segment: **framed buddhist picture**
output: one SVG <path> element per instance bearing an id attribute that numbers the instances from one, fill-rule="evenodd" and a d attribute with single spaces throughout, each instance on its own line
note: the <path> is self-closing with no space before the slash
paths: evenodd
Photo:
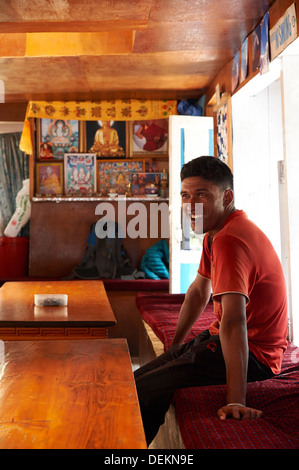
<path id="1" fill-rule="evenodd" d="M 214 110 L 215 127 L 215 134 L 216 154 L 218 158 L 228 165 L 232 169 L 232 128 L 231 105 L 231 97 L 229 93 L 224 93 L 221 97 L 219 104 Z"/>
<path id="2" fill-rule="evenodd" d="M 64 168 L 65 190 L 66 195 L 91 195 L 96 193 L 96 154 L 64 154 Z"/>
<path id="3" fill-rule="evenodd" d="M 54 195 L 63 194 L 63 162 L 48 162 L 46 163 L 36 163 L 36 193 L 40 195 Z"/>
<path id="4" fill-rule="evenodd" d="M 99 158 L 108 159 L 106 158 L 123 159 L 128 155 L 127 148 L 127 122 L 123 121 L 85 121 L 84 142 L 84 147 L 86 152 L 95 154 Z"/>
<path id="5" fill-rule="evenodd" d="M 98 189 L 102 196 L 107 196 L 110 194 L 124 195 L 131 190 L 132 175 L 144 171 L 144 161 L 122 160 L 110 161 L 112 160 L 99 160 L 97 163 L 98 169 L 97 173 L 98 185 Z"/>
<path id="6" fill-rule="evenodd" d="M 234 57 L 233 59 L 232 66 L 232 92 L 234 92 L 238 86 L 239 84 L 239 74 L 240 68 L 239 64 L 240 60 L 240 52 L 238 51 Z"/>
<path id="7" fill-rule="evenodd" d="M 158 154 L 167 155 L 168 153 L 168 119 L 158 119 L 156 120 L 138 120 L 130 122 L 130 156 Z"/>
<path id="8" fill-rule="evenodd" d="M 133 196 L 140 196 L 155 197 L 160 194 L 160 189 L 161 181 L 163 177 L 163 173 L 155 173 L 151 172 L 149 173 L 134 173 L 132 177 L 131 190 Z"/>
<path id="9" fill-rule="evenodd" d="M 63 160 L 65 153 L 78 153 L 80 150 L 80 125 L 79 121 L 75 120 L 51 119 L 44 118 L 37 120 L 37 158 L 40 160 L 59 159 Z"/>
<path id="10" fill-rule="evenodd" d="M 258 24 L 252 34 L 252 71 L 254 72 L 260 65 L 260 60 L 261 40 L 261 24 Z"/>
<path id="11" fill-rule="evenodd" d="M 241 52 L 241 59 L 240 78 L 240 83 L 242 83 L 246 78 L 248 74 L 248 38 L 246 38 L 243 43 L 242 45 Z"/>

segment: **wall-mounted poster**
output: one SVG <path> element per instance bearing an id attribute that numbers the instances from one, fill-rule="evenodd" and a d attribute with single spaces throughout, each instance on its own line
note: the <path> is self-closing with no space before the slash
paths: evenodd
<path id="1" fill-rule="evenodd" d="M 65 153 L 78 153 L 79 149 L 79 122 L 74 120 L 50 119 L 45 118 L 37 120 L 37 156 L 40 160 L 51 159 L 63 159 Z"/>
<path id="2" fill-rule="evenodd" d="M 261 44 L 260 65 L 260 74 L 268 73 L 269 69 L 269 64 L 270 60 L 269 53 L 269 12 L 267 12 L 263 19 L 261 35 Z"/>
<path id="3" fill-rule="evenodd" d="M 296 6 L 294 2 L 284 13 L 284 14 L 278 21 L 270 31 L 270 39 L 271 59 L 272 61 L 293 41 L 297 38 L 297 25 Z"/>
<path id="4" fill-rule="evenodd" d="M 237 87 L 239 83 L 239 52 L 237 52 L 233 59 L 232 70 L 232 92 L 234 92 Z"/>
<path id="5" fill-rule="evenodd" d="M 241 54 L 241 64 L 240 79 L 240 83 L 241 83 L 246 79 L 248 72 L 248 38 L 246 38 L 242 45 Z"/>
<path id="6" fill-rule="evenodd" d="M 231 111 L 231 96 L 228 94 L 223 94 L 220 101 L 219 106 L 215 109 L 216 113 L 215 114 L 216 122 L 215 124 L 217 148 L 217 154 L 218 158 L 224 162 L 232 169 L 232 134 Z"/>
<path id="7" fill-rule="evenodd" d="M 254 72 L 260 65 L 260 60 L 261 40 L 261 24 L 258 24 L 254 31 L 253 30 L 252 39 L 252 71 Z"/>
<path id="8" fill-rule="evenodd" d="M 58 162 L 52 163 L 52 162 L 46 163 L 36 163 L 36 192 L 39 194 L 44 195 L 63 194 L 63 162 Z"/>
<path id="9" fill-rule="evenodd" d="M 86 125 L 85 138 L 86 142 L 85 147 L 87 152 L 96 154 L 97 157 L 102 158 L 122 158 L 126 157 L 126 145 L 127 140 L 126 133 L 126 129 L 127 125 L 125 121 L 86 121 Z"/>
<path id="10" fill-rule="evenodd" d="M 130 121 L 130 156 L 145 154 L 163 154 L 167 155 L 168 151 L 168 119 L 157 119 L 159 120 Z"/>
<path id="11" fill-rule="evenodd" d="M 98 189 L 102 196 L 106 196 L 110 193 L 125 195 L 129 185 L 131 184 L 132 176 L 135 173 L 142 172 L 144 163 L 143 161 L 124 160 L 114 161 L 101 161 L 101 160 L 97 162 L 98 168 Z"/>
<path id="12" fill-rule="evenodd" d="M 96 193 L 96 156 L 93 154 L 65 154 L 64 159 L 65 191 L 67 195 L 90 195 Z"/>

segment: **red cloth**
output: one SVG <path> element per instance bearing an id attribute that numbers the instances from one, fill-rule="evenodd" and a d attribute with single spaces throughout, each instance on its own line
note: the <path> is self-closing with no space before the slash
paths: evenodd
<path id="1" fill-rule="evenodd" d="M 289 342 L 283 357 L 281 373 L 265 381 L 249 383 L 247 387 L 247 404 L 263 411 L 262 417 L 256 420 L 238 421 L 231 419 L 220 421 L 217 417 L 216 412 L 226 401 L 226 386 L 222 385 L 186 388 L 176 391 L 174 398 L 174 404 L 178 423 L 185 446 L 190 449 L 299 449 L 299 349 Z M 170 345 L 176 326 L 180 308 L 184 298 L 184 294 L 164 294 L 138 293 L 136 299 L 136 303 L 142 317 L 150 326 L 167 349 Z M 213 318 L 213 304 L 209 303 L 206 310 L 194 326 L 188 336 L 187 340 L 195 336 L 201 331 L 208 328 Z"/>
<path id="2" fill-rule="evenodd" d="M 284 276 L 280 261 L 270 241 L 260 229 L 248 219 L 244 211 L 235 211 L 227 219 L 223 228 L 214 236 L 211 252 L 208 245 L 208 235 L 204 236 L 203 253 L 198 272 L 203 276 L 211 279 L 214 303 L 214 311 L 217 319 L 209 329 L 212 334 L 218 334 L 222 314 L 220 300 L 223 293 L 243 293 L 248 300 L 246 309 L 248 341 L 249 348 L 258 360 L 271 368 L 274 374 L 280 373 L 282 355 L 287 345 L 286 341 L 288 324 L 287 309 L 287 297 Z"/>

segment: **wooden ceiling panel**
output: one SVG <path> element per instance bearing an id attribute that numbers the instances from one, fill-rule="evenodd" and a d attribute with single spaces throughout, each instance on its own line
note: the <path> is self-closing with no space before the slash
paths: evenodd
<path id="1" fill-rule="evenodd" d="M 148 17 L 150 9 L 152 4 L 152 0 L 90 0 L 82 2 L 82 0 L 1 0 L 1 4 L 0 21 L 8 21 L 12 22 L 17 21 L 44 21 L 48 22 L 61 21 L 87 21 L 92 18 L 95 21 L 105 21 L 113 19 L 116 21 L 132 19 L 139 20 Z"/>
<path id="2" fill-rule="evenodd" d="M 26 52 L 26 33 L 20 33 L 8 34 L 0 33 L 1 57 L 5 57 L 24 56 Z"/>
<path id="3" fill-rule="evenodd" d="M 153 0 L 150 15 L 150 20 L 154 22 L 162 22 L 166 20 L 174 22 L 199 21 L 209 22 L 213 25 L 215 18 L 226 20 L 238 20 L 249 19 L 254 20 L 255 25 L 274 2 L 276 0 L 219 0 L 215 1 L 211 0 L 193 0 L 188 2 L 180 0 L 171 0 L 165 1 L 157 0 Z"/>
<path id="4" fill-rule="evenodd" d="M 232 49 L 235 52 L 246 37 L 252 25 L 250 20 L 240 23 L 234 20 L 228 21 L 217 21 L 212 24 L 203 22 L 165 23 L 149 27 L 145 30 L 136 32 L 133 52 L 140 53 L 174 51 L 190 51 L 199 50 L 208 52 L 210 50 L 218 50 L 217 58 L 225 54 L 232 58 Z"/>
<path id="5" fill-rule="evenodd" d="M 118 56 L 92 57 L 81 57 L 82 62 L 87 76 L 94 76 L 95 78 L 100 74 L 105 76 L 109 75 L 113 75 L 117 76 L 119 80 L 124 80 L 128 76 L 133 75 L 141 77 L 150 75 L 153 76 L 174 75 L 174 76 L 183 74 L 192 75 L 196 75 L 202 68 L 203 64 L 205 67 L 205 71 L 207 71 L 207 64 L 209 64 L 209 72 L 213 71 L 214 67 L 213 61 L 198 51 L 193 52 L 183 52 L 179 55 L 175 52 L 169 52 L 161 54 L 156 53 L 146 54 L 134 54 Z"/>
<path id="6" fill-rule="evenodd" d="M 74 100 L 104 98 L 130 97 L 159 99 L 163 98 L 176 99 L 199 97 L 240 48 L 243 42 L 275 0 L 77 0 L 1 0 L 0 19 L 0 80 L 5 81 L 5 103 L 35 99 L 69 99 Z"/>
<path id="7" fill-rule="evenodd" d="M 93 57 L 83 57 L 81 58 L 90 89 L 94 96 L 98 90 L 109 90 L 110 94 L 113 90 L 125 91 L 123 90 L 130 90 L 132 94 L 135 90 L 156 91 L 155 96 L 160 99 L 165 91 L 168 94 L 177 90 L 176 96 L 186 96 L 186 91 L 189 96 L 191 91 L 198 94 L 199 90 L 207 86 L 211 72 L 212 62 L 203 62 L 199 64 L 200 54 L 183 53 L 178 61 L 176 53 L 166 53 L 164 54 L 148 54 L 146 58 L 141 54 L 134 54 L 127 56 L 106 56 L 101 58 Z"/>
<path id="8" fill-rule="evenodd" d="M 8 58 L 0 59 L 1 78 L 5 83 L 5 89 L 6 101 L 27 101 L 31 99 L 47 99 L 47 97 L 66 94 L 64 95 L 69 97 L 73 93 L 77 93 L 87 97 L 89 92 L 87 81 L 80 59 L 76 57 L 70 57 L 66 58 L 62 57 L 52 58 L 50 62 L 47 58 L 32 58 L 26 57 L 12 59 Z"/>
<path id="9" fill-rule="evenodd" d="M 61 56 L 72 56 L 93 55 L 98 56 L 114 54 L 127 54 L 132 52 L 133 44 L 135 35 L 133 31 L 122 31 L 121 34 L 117 34 L 113 31 L 108 32 L 90 32 L 78 33 L 74 32 L 62 33 L 27 33 L 26 55 L 31 56 L 46 56 L 50 57 Z"/>
<path id="10" fill-rule="evenodd" d="M 11 32 L 31 32 L 36 31 L 43 32 L 68 31 L 103 31 L 125 29 L 137 29 L 147 26 L 152 0 L 89 0 L 85 1 L 79 0 L 1 0 L 0 21 L 0 31 Z"/>

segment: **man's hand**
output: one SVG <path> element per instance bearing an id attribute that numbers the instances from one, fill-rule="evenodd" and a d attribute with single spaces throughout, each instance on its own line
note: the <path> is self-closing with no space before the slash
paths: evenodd
<path id="1" fill-rule="evenodd" d="M 244 406 L 245 405 L 241 405 L 235 404 L 237 405 L 228 405 L 224 406 L 218 410 L 217 415 L 220 420 L 224 420 L 228 417 L 232 417 L 232 418 L 240 420 L 241 419 L 257 419 L 261 417 L 262 413 L 262 411 Z"/>

